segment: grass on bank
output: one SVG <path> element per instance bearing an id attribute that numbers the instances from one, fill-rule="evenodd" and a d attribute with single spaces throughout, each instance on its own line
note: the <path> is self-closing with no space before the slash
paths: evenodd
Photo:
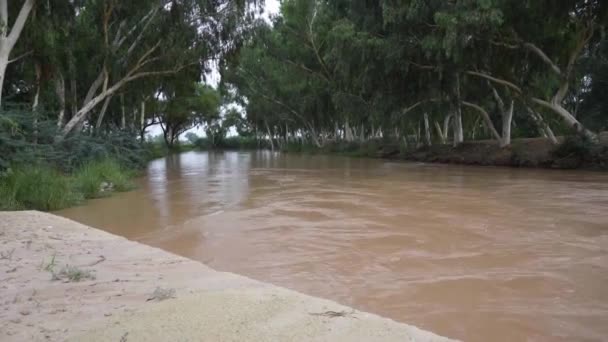
<path id="1" fill-rule="evenodd" d="M 50 211 L 57 210 L 78 204 L 85 199 L 102 197 L 114 191 L 126 191 L 132 189 L 134 185 L 131 180 L 135 176 L 134 172 L 123 168 L 115 161 L 108 159 L 99 161 L 89 162 L 74 171 L 71 175 L 60 172 L 49 166 L 16 166 L 0 177 L 0 210 L 17 210 L 32 209 L 44 211 Z"/>
<path id="2" fill-rule="evenodd" d="M 124 170 L 117 162 L 109 159 L 97 162 L 91 162 L 84 165 L 78 169 L 72 178 L 77 192 L 81 193 L 84 198 L 95 198 L 102 197 L 108 194 L 112 191 L 127 191 L 133 189 L 134 185 L 131 180 L 135 174 L 131 171 Z"/>
<path id="3" fill-rule="evenodd" d="M 57 171 L 47 167 L 38 166 L 30 167 L 20 166 L 9 171 L 0 180 L 0 209 L 5 210 L 12 210 L 33 209 L 45 211 L 57 210 L 78 203 L 82 198 L 79 193 L 73 191 L 70 179 Z"/>

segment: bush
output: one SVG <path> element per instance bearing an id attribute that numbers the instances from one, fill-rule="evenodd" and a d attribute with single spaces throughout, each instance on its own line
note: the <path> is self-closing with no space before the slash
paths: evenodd
<path id="1" fill-rule="evenodd" d="M 569 136 L 551 152 L 551 157 L 554 159 L 553 166 L 560 168 L 577 168 L 587 161 L 591 161 L 592 157 L 593 143 L 584 137 L 578 136 Z"/>
<path id="2" fill-rule="evenodd" d="M 84 198 L 93 198 L 115 191 L 125 191 L 134 187 L 129 179 L 135 174 L 127 170 L 137 170 L 143 168 L 150 159 L 166 155 L 166 148 L 163 146 L 144 144 L 137 140 L 138 132 L 120 130 L 98 131 L 93 134 L 73 134 L 63 139 L 57 139 L 58 134 L 56 121 L 47 117 L 42 113 L 38 113 L 37 127 L 33 127 L 33 114 L 27 109 L 12 106 L 12 109 L 0 111 L 0 210 L 20 209 L 55 210 L 74 205 Z M 103 182 L 108 183 L 104 190 L 100 188 Z"/>
<path id="3" fill-rule="evenodd" d="M 559 145 L 552 151 L 552 155 L 555 159 L 559 159 L 572 157 L 576 157 L 582 159 L 587 159 L 591 157 L 591 152 L 593 147 L 593 143 L 588 139 L 584 137 L 578 136 L 569 136 Z"/>
<path id="4" fill-rule="evenodd" d="M 134 186 L 130 180 L 132 177 L 132 172 L 124 170 L 117 162 L 109 159 L 100 161 L 88 162 L 75 171 L 74 180 L 77 191 L 83 194 L 84 198 L 97 198 L 109 194 L 111 190 L 120 191 L 126 191 L 132 189 Z M 102 183 L 107 183 L 107 189 L 102 189 Z"/>
<path id="5" fill-rule="evenodd" d="M 69 178 L 48 167 L 42 167 L 19 167 L 8 171 L 0 180 L 0 209 L 5 210 L 32 209 L 46 211 L 58 210 L 78 203 L 83 198 L 78 194 L 73 192 Z"/>
<path id="6" fill-rule="evenodd" d="M 69 173 L 89 162 L 107 159 L 113 159 L 121 165 L 130 169 L 140 169 L 150 160 L 146 145 L 137 140 L 138 132 L 121 131 L 115 130 L 108 132 L 97 132 L 93 135 L 83 133 L 70 135 L 64 139 L 57 141 L 57 125 L 55 120 L 45 118 L 42 112 L 35 130 L 32 124 L 32 113 L 26 110 L 16 110 L 0 111 L 0 171 L 8 169 L 11 165 L 44 164 Z"/>
<path id="7" fill-rule="evenodd" d="M 148 142 L 144 143 L 144 148 L 147 161 L 148 160 L 152 160 L 164 157 L 168 155 L 169 151 L 164 142 Z"/>

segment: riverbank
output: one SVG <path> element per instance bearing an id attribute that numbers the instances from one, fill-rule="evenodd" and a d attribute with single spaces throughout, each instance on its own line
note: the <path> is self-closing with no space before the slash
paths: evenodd
<path id="1" fill-rule="evenodd" d="M 491 166 L 526 167 L 536 168 L 569 169 L 608 170 L 608 144 L 591 144 L 573 139 L 562 140 L 561 144 L 556 146 L 546 139 L 540 138 L 531 138 L 529 139 L 516 139 L 509 147 L 500 147 L 493 141 L 480 141 L 466 142 L 455 148 L 450 145 L 436 145 L 428 147 L 424 147 L 411 151 L 405 151 L 399 154 L 390 155 L 390 148 L 379 152 L 381 157 L 396 158 L 412 161 L 438 163 Z"/>
<path id="2" fill-rule="evenodd" d="M 247 340 L 335 341 L 340 340 L 395 341 L 449 341 L 444 338 L 408 325 L 346 307 L 331 301 L 305 295 L 233 274 L 216 271 L 200 263 L 122 238 L 54 215 L 31 211 L 0 213 L 1 254 L 0 263 L 0 281 L 3 300 L 0 304 L 0 340 L 7 341 L 40 340 L 55 341 L 63 340 L 84 341 L 201 340 L 241 341 Z"/>
<path id="3" fill-rule="evenodd" d="M 579 138 L 560 138 L 560 144 L 556 145 L 544 138 L 529 138 L 515 139 L 509 147 L 500 147 L 496 141 L 487 140 L 467 141 L 457 147 L 447 144 L 437 144 L 415 148 L 409 148 L 397 143 L 393 143 L 380 140 L 372 140 L 361 143 L 353 142 L 331 142 L 320 148 L 308 145 L 301 145 L 291 144 L 286 146 L 284 152 L 291 152 L 336 154 L 354 157 L 366 157 L 432 163 L 456 164 L 486 166 L 526 167 L 533 168 L 572 169 L 608 170 L 608 131 L 600 135 L 600 143 L 592 143 L 583 141 Z"/>

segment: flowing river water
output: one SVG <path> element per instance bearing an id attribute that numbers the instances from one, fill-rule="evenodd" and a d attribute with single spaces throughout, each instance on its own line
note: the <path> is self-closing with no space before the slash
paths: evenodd
<path id="1" fill-rule="evenodd" d="M 577 171 L 532 170 L 419 164 L 326 156 L 286 155 L 263 152 L 189 153 L 152 161 L 137 190 L 97 200 L 59 212 L 62 216 L 200 261 L 219 270 L 229 271 L 336 301 L 465 341 L 598 341 L 608 339 L 608 174 Z"/>

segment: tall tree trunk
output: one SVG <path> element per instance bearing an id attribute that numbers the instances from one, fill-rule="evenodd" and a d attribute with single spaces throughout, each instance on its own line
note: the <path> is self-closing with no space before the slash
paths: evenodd
<path id="1" fill-rule="evenodd" d="M 460 89 L 460 77 L 458 73 L 456 73 L 455 96 L 453 118 L 454 116 L 453 131 L 454 133 L 453 146 L 456 147 L 464 142 L 464 137 L 462 119 L 461 103 L 460 96 L 461 98 Z"/>
<path id="2" fill-rule="evenodd" d="M 121 130 L 125 130 L 126 126 L 126 122 L 124 100 L 124 94 L 122 94 L 120 95 L 121 107 Z"/>
<path id="3" fill-rule="evenodd" d="M 435 128 L 439 137 L 441 144 L 446 144 L 446 137 L 445 137 L 441 126 L 438 121 L 435 120 L 434 123 Z"/>
<path id="4" fill-rule="evenodd" d="M 4 44 L 0 43 L 0 108 L 1 108 L 2 102 L 3 85 L 4 83 L 5 72 L 8 65 L 8 60 L 10 51 L 9 51 L 5 48 L 1 47 Z M 7 1 L 5 0 L 0 0 L 1 1 Z"/>
<path id="5" fill-rule="evenodd" d="M 595 142 L 598 138 L 596 134 L 588 129 L 583 125 L 567 110 L 558 102 L 554 100 L 550 102 L 540 99 L 532 98 L 532 101 L 547 108 L 560 115 L 568 125 L 574 129 L 576 133 L 586 137 Z"/>
<path id="6" fill-rule="evenodd" d="M 270 130 L 269 126 L 267 122 L 268 121 L 264 121 L 268 136 L 269 136 L 269 138 L 271 146 L 271 151 L 274 152 L 275 150 L 275 148 L 271 131 Z"/>
<path id="7" fill-rule="evenodd" d="M 99 114 L 98 117 L 98 119 L 95 127 L 95 131 L 99 131 L 100 128 L 106 112 L 109 104 L 111 102 L 112 96 L 108 96 L 110 97 L 107 97 L 103 104 Z"/>
<path id="8" fill-rule="evenodd" d="M 354 140 L 353 133 L 351 126 L 349 124 L 349 120 L 346 120 L 345 125 L 345 129 L 344 127 L 345 133 L 345 139 L 347 142 L 351 142 Z"/>
<path id="9" fill-rule="evenodd" d="M 289 131 L 288 126 L 289 125 L 285 124 L 285 145 L 287 145 L 289 141 L 288 133 Z"/>
<path id="10" fill-rule="evenodd" d="M 359 140 L 360 142 L 364 142 L 365 140 L 365 131 L 364 126 L 362 123 L 361 126 L 359 134 Z"/>
<path id="11" fill-rule="evenodd" d="M 417 148 L 421 147 L 422 143 L 421 142 L 421 123 L 419 119 L 418 123 L 417 130 L 415 133 L 416 137 L 416 146 Z"/>
<path id="12" fill-rule="evenodd" d="M 452 118 L 452 115 L 448 115 L 444 118 L 443 127 L 443 132 L 447 142 L 447 140 L 449 136 L 449 125 Z"/>
<path id="13" fill-rule="evenodd" d="M 319 137 L 321 137 L 317 133 L 315 129 L 314 124 L 306 123 L 306 126 L 308 126 L 312 143 L 317 147 L 321 147 L 323 146 L 322 142 L 319 141 Z"/>
<path id="14" fill-rule="evenodd" d="M 480 117 L 476 117 L 475 121 L 474 122 L 471 130 L 471 134 L 470 136 L 472 140 L 475 140 L 477 135 L 477 132 L 479 124 Z"/>
<path id="15" fill-rule="evenodd" d="M 62 127 L 64 120 L 66 108 L 65 89 L 65 83 L 62 72 L 58 72 L 55 78 L 55 92 L 57 96 L 59 103 L 59 111 L 57 123 L 57 127 L 60 128 Z"/>
<path id="16" fill-rule="evenodd" d="M 558 142 L 551 128 L 550 127 L 543 118 L 540 113 L 537 112 L 529 106 L 527 107 L 528 113 L 536 124 L 540 132 L 548 138 L 550 139 L 550 140 L 553 144 L 557 144 Z"/>
<path id="17" fill-rule="evenodd" d="M 494 125 L 489 115 L 486 110 L 479 106 L 475 104 L 466 101 L 462 101 L 462 104 L 468 107 L 472 108 L 476 110 L 481 114 L 481 118 L 484 120 L 485 127 L 490 131 L 492 135 L 499 143 L 500 145 L 502 138 L 500 134 L 499 134 Z M 475 124 L 474 129 L 476 129 L 477 124 Z M 475 137 L 473 134 L 472 138 L 474 139 Z"/>
<path id="18" fill-rule="evenodd" d="M 144 129 L 145 123 L 145 113 L 146 109 L 145 104 L 146 100 L 142 100 L 140 106 L 140 129 Z"/>
<path id="19" fill-rule="evenodd" d="M 38 111 L 39 109 L 39 102 L 41 83 L 41 74 L 42 72 L 40 63 L 37 61 L 35 64 L 35 71 L 36 77 L 35 86 L 36 90 L 34 95 L 32 107 L 33 123 L 33 135 L 34 133 L 33 140 L 34 144 L 38 144 L 39 129 L 38 125 L 39 115 Z"/>
<path id="20" fill-rule="evenodd" d="M 435 121 L 434 123 L 439 137 L 440 137 L 441 144 L 446 144 L 448 143 L 449 133 L 449 126 L 452 115 L 448 115 L 444 118 L 443 122 L 443 126 L 441 126 L 439 122 Z"/>
<path id="21" fill-rule="evenodd" d="M 512 122 L 514 107 L 514 102 L 512 99 L 508 109 L 502 113 L 502 138 L 500 144 L 501 147 L 505 147 L 511 145 L 511 130 Z"/>
<path id="22" fill-rule="evenodd" d="M 2 94 L 6 69 L 10 62 L 9 60 L 11 52 L 21 34 L 26 21 L 34 5 L 35 0 L 25 0 L 20 10 L 18 15 L 13 24 L 12 28 L 9 27 L 8 8 L 8 0 L 0 0 L 0 109 L 2 104 Z M 16 1 L 10 1 L 15 5 Z"/>
<path id="23" fill-rule="evenodd" d="M 426 145 L 429 146 L 431 146 L 431 134 L 429 120 L 428 113 L 425 112 L 424 115 L 425 134 Z"/>
<path id="24" fill-rule="evenodd" d="M 71 101 L 71 111 L 70 116 L 65 118 L 67 119 L 62 123 L 62 128 L 66 127 L 65 126 L 69 121 L 73 117 L 77 114 L 78 110 L 78 94 L 77 83 L 75 77 L 70 78 L 70 90 L 72 98 Z"/>

